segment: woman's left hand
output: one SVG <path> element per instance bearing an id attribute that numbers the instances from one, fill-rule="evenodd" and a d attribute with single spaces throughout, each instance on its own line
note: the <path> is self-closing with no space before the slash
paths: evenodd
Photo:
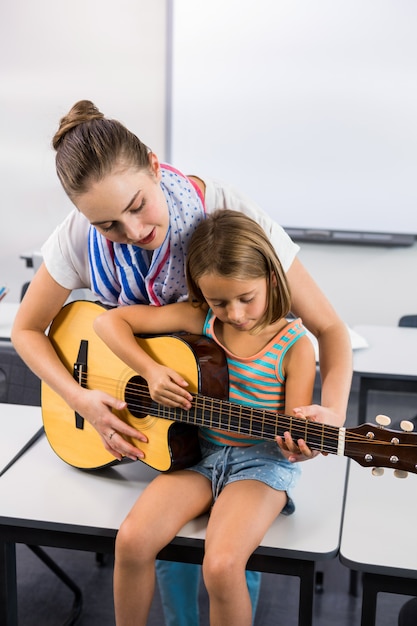
<path id="1" fill-rule="evenodd" d="M 293 408 L 293 414 L 298 417 L 311 420 L 319 423 L 336 426 L 342 426 L 345 420 L 345 416 L 341 416 L 332 409 L 316 404 L 312 405 L 304 406 Z"/>

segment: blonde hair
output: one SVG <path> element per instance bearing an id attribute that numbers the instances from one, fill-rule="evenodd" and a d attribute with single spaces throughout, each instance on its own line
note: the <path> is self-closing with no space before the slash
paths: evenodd
<path id="1" fill-rule="evenodd" d="M 285 273 L 274 249 L 261 226 L 249 217 L 239 212 L 231 210 L 219 210 L 210 215 L 198 225 L 190 240 L 186 261 L 187 279 L 190 300 L 198 305 L 205 303 L 204 296 L 199 287 L 199 281 L 202 276 L 213 273 L 222 277 L 242 280 L 264 278 L 267 282 L 268 303 L 263 317 L 254 329 L 255 333 L 289 314 L 291 305 L 290 289 Z"/>
<path id="2" fill-rule="evenodd" d="M 150 168 L 149 149 L 137 137 L 118 121 L 107 119 L 91 101 L 83 100 L 76 103 L 60 121 L 59 127 L 52 140 L 52 145 L 56 152 L 56 171 L 64 190 L 71 199 L 88 191 L 91 184 L 100 180 L 114 170 L 116 166 L 133 167 L 140 169 Z"/>

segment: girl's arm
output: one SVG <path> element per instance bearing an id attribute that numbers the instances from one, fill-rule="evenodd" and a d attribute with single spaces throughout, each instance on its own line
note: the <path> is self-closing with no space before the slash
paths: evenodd
<path id="1" fill-rule="evenodd" d="M 118 357 L 147 381 L 151 397 L 157 402 L 169 406 L 190 409 L 192 396 L 186 389 L 188 383 L 176 372 L 170 368 L 155 362 L 139 345 L 135 338 L 135 334 L 165 334 L 182 331 L 201 334 L 206 314 L 206 310 L 194 307 L 189 302 L 184 302 L 158 307 L 147 305 L 131 305 L 104 312 L 94 320 L 94 329 L 98 335 Z"/>
<path id="2" fill-rule="evenodd" d="M 298 403 L 297 406 L 305 417 L 313 418 L 320 422 L 340 426 L 345 422 L 352 377 L 352 350 L 347 328 L 317 285 L 298 259 L 295 259 L 287 273 L 292 296 L 292 310 L 295 315 L 301 317 L 303 323 L 318 340 L 320 360 L 321 386 L 322 390 L 321 402 L 322 406 Z"/>
<path id="3" fill-rule="evenodd" d="M 308 405 L 312 402 L 316 372 L 316 364 L 313 344 L 306 334 L 297 340 L 284 356 L 283 365 L 283 369 L 285 377 L 285 414 L 294 416 L 296 408 L 301 405 Z"/>
<path id="4" fill-rule="evenodd" d="M 285 384 L 285 414 L 303 417 L 294 407 L 301 405 L 310 405 L 312 401 L 316 371 L 316 366 L 314 349 L 311 340 L 306 336 L 302 336 L 287 352 L 284 358 L 283 366 L 286 379 Z M 304 440 L 301 439 L 295 442 L 289 433 L 285 433 L 285 437 L 277 437 L 277 443 L 286 457 L 292 462 L 300 461 L 311 458 L 317 454 L 309 449 Z"/>
<path id="5" fill-rule="evenodd" d="M 127 404 L 99 390 L 89 390 L 78 384 L 62 363 L 48 337 L 46 331 L 51 322 L 60 310 L 70 294 L 70 290 L 63 288 L 51 276 L 43 263 L 32 280 L 18 310 L 13 326 L 11 339 L 17 352 L 32 371 L 62 397 L 71 409 L 77 412 L 93 425 L 101 437 L 104 447 L 120 460 L 123 455 L 136 460 L 143 455 L 140 449 L 123 439 L 108 437 L 114 432 L 146 442 L 146 437 L 117 417 L 111 409 L 124 409 Z M 113 447 L 118 439 L 117 450 Z"/>

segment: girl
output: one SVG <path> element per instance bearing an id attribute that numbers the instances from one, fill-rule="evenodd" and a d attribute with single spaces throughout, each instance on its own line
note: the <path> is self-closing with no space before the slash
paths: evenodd
<path id="1" fill-rule="evenodd" d="M 190 240 L 186 265 L 190 301 L 154 308 L 150 314 L 148 306 L 121 307 L 101 314 L 95 321 L 95 330 L 116 354 L 147 381 L 150 394 L 155 401 L 170 406 L 191 406 L 186 381 L 173 370 L 154 361 L 136 342 L 134 333 L 167 333 L 182 331 L 208 335 L 224 349 L 229 367 L 231 401 L 293 414 L 297 405 L 310 405 L 315 377 L 315 352 L 299 319 L 287 323 L 291 305 L 289 287 L 280 263 L 266 235 L 257 223 L 240 213 L 224 210 L 212 214 L 196 228 Z M 287 432 L 285 438 L 289 453 L 282 453 L 275 442 L 265 442 L 236 433 L 200 426 L 201 462 L 188 469 L 159 475 L 145 490 L 122 525 L 117 536 L 114 585 L 116 620 L 118 626 L 145 625 L 153 596 L 155 559 L 157 554 L 176 534 L 187 521 L 211 509 L 206 538 L 203 575 L 210 602 L 210 623 L 217 626 L 251 626 L 252 610 L 245 578 L 245 564 L 280 511 L 289 514 L 295 509 L 289 494 L 300 471 L 294 452 L 310 457 L 315 456 L 301 439 L 296 446 Z"/>

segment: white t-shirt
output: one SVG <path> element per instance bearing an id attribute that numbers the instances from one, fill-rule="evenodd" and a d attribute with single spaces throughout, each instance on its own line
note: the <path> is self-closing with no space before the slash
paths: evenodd
<path id="1" fill-rule="evenodd" d="M 53 232 L 41 248 L 43 259 L 49 273 L 58 284 L 70 290 L 90 288 L 90 281 L 88 251 L 88 235 L 90 223 L 77 209 L 73 209 L 67 217 Z M 286 232 L 253 202 L 227 184 L 211 179 L 203 179 L 206 185 L 205 198 L 206 213 L 211 213 L 218 209 L 229 209 L 239 211 L 247 215 L 260 224 L 267 234 L 276 251 L 284 270 L 288 270 L 299 250 L 299 246 L 293 242 Z"/>

